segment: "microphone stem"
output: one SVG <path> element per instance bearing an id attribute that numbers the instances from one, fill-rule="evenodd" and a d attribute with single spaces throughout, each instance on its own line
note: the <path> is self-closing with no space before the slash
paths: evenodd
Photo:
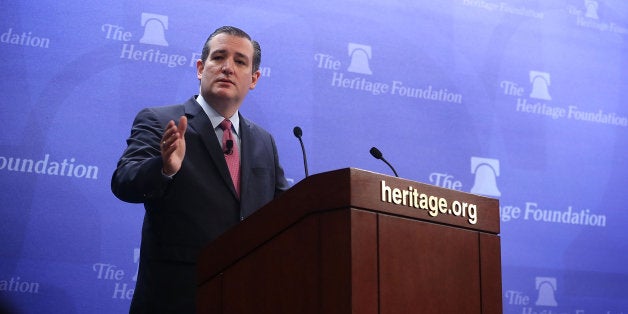
<path id="1" fill-rule="evenodd" d="M 302 137 L 298 137 L 298 139 L 300 143 L 302 149 L 304 164 L 305 173 L 305 177 L 307 177 L 309 176 L 307 162 L 306 154 L 303 142 L 301 138 Z"/>
<path id="2" fill-rule="evenodd" d="M 385 159 L 382 157 L 381 156 L 381 160 L 385 162 L 392 170 L 396 177 L 399 177 L 396 171 L 392 165 Z"/>

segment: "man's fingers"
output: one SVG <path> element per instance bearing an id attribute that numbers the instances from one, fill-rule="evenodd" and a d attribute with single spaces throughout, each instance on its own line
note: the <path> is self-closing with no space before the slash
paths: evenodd
<path id="1" fill-rule="evenodd" d="M 179 134 L 180 132 L 180 136 L 183 137 L 186 131 L 187 127 L 187 117 L 185 116 L 181 116 L 179 120 L 178 129 L 177 127 Z"/>
<path id="2" fill-rule="evenodd" d="M 174 134 L 172 133 L 176 133 L 177 130 L 173 120 L 171 120 L 167 125 L 165 128 L 162 138 L 162 146 L 165 142 L 169 142 L 169 138 Z"/>
<path id="3" fill-rule="evenodd" d="M 173 120 L 169 121 L 164 131 L 160 145 L 163 162 L 163 172 L 169 175 L 176 173 L 180 169 L 181 163 L 185 149 L 185 143 L 184 134 L 187 128 L 187 118 L 183 115 L 179 120 L 178 126 Z"/>

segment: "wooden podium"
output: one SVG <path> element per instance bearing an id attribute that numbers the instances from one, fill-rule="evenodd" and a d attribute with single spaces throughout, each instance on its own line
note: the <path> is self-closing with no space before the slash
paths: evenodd
<path id="1" fill-rule="evenodd" d="M 352 168 L 345 168 L 308 177 L 207 246 L 199 257 L 199 276 L 197 300 L 198 313 L 448 313 L 502 313 L 499 207 L 497 200 Z"/>

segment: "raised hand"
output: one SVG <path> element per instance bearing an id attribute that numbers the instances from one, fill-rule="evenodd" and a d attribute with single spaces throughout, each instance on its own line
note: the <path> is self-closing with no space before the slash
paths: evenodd
<path id="1" fill-rule="evenodd" d="M 184 136 L 187 128 L 187 119 L 185 116 L 181 116 L 177 126 L 172 119 L 165 128 L 160 147 L 161 147 L 161 153 L 163 161 L 163 173 L 169 176 L 176 174 L 180 170 L 182 162 L 184 158 L 186 149 L 186 145 Z"/>

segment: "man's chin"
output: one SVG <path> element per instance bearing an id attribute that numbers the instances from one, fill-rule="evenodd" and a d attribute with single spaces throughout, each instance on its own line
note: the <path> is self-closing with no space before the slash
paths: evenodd
<path id="1" fill-rule="evenodd" d="M 218 90 L 212 90 L 211 93 L 203 97 L 208 101 L 208 103 L 214 102 L 217 103 L 217 102 L 224 103 L 231 103 L 235 102 L 238 97 L 237 93 L 236 92 L 231 90 L 220 89 Z"/>
<path id="2" fill-rule="evenodd" d="M 236 93 L 235 92 L 232 88 L 217 88 L 212 90 L 213 96 L 219 98 L 232 98 L 234 97 Z"/>

